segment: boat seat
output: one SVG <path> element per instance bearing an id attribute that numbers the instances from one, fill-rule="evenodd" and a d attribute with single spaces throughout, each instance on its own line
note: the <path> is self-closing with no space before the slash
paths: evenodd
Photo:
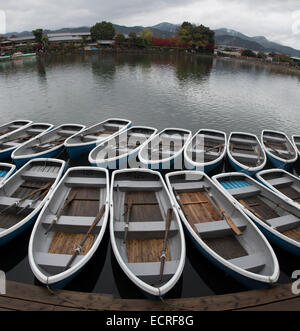
<path id="1" fill-rule="evenodd" d="M 44 268 L 48 272 L 52 274 L 54 274 L 62 272 L 68 263 L 72 256 L 73 255 L 65 254 L 53 254 L 41 252 L 36 252 L 34 255 L 35 261 L 40 267 Z M 82 255 L 78 255 L 75 259 L 72 265 L 74 265 L 80 261 L 84 256 Z"/>
<path id="2" fill-rule="evenodd" d="M 27 133 L 31 135 L 37 135 L 43 132 L 49 128 L 39 129 L 35 129 L 31 128 L 31 129 L 26 130 Z"/>
<path id="3" fill-rule="evenodd" d="M 294 228 L 296 228 L 300 226 L 300 218 L 298 218 L 295 216 L 290 214 L 288 215 L 287 215 L 271 219 L 265 221 L 270 225 L 270 226 L 280 232 L 283 232 L 288 231 Z"/>
<path id="4" fill-rule="evenodd" d="M 65 181 L 66 186 L 71 187 L 81 186 L 98 187 L 105 187 L 106 185 L 106 178 L 88 177 L 72 177 L 68 176 Z"/>
<path id="5" fill-rule="evenodd" d="M 107 123 L 103 124 L 103 127 L 108 129 L 112 129 L 119 130 L 126 127 L 125 126 L 124 124 L 128 125 L 126 124 L 128 123 L 126 123 L 119 125 L 115 123 Z"/>
<path id="6" fill-rule="evenodd" d="M 127 263 L 127 267 L 139 278 L 146 282 L 153 282 L 160 279 L 160 269 L 161 263 L 159 262 L 151 262 L 147 263 Z M 164 267 L 164 274 L 163 272 L 164 277 L 164 281 L 171 278 L 176 272 L 178 268 L 178 261 L 174 260 L 176 261 L 166 261 Z"/>
<path id="7" fill-rule="evenodd" d="M 19 129 L 20 127 L 24 125 L 24 124 L 20 125 L 12 125 L 8 126 L 8 129 L 13 130 Z"/>
<path id="8" fill-rule="evenodd" d="M 217 142 L 221 144 L 221 143 L 225 144 L 225 137 L 223 136 L 215 136 L 207 134 L 204 133 L 204 140 L 206 141 L 210 140 L 208 141 L 213 141 Z"/>
<path id="9" fill-rule="evenodd" d="M 230 140 L 230 143 L 235 143 L 249 145 L 253 145 L 253 146 L 257 145 L 257 140 L 255 139 L 240 138 L 236 137 L 232 137 Z"/>
<path id="10" fill-rule="evenodd" d="M 293 183 L 293 180 L 291 178 L 285 177 L 279 177 L 281 178 L 269 179 L 271 180 L 266 180 L 268 184 L 271 184 L 269 185 L 279 187 L 286 186 L 287 186 Z"/>
<path id="11" fill-rule="evenodd" d="M 142 240 L 153 239 L 162 239 L 165 235 L 166 225 L 164 221 L 159 222 L 129 222 L 128 239 L 138 239 Z M 114 224 L 114 232 L 117 237 L 122 238 L 124 237 L 125 227 L 125 222 L 119 222 L 117 220 Z M 172 220 L 169 232 L 169 237 L 177 233 L 178 227 L 174 220 L 173 222 Z"/>
<path id="12" fill-rule="evenodd" d="M 286 142 L 286 138 L 283 136 L 280 137 L 276 136 L 272 136 L 265 134 L 264 133 L 263 140 L 264 140 L 276 142 L 284 142 L 282 143 Z"/>
<path id="13" fill-rule="evenodd" d="M 3 142 L 3 144 L 6 148 L 4 149 L 8 149 L 13 147 L 18 146 L 21 144 L 17 142 L 9 141 L 11 142 Z"/>
<path id="14" fill-rule="evenodd" d="M 116 190 L 118 185 L 120 191 L 147 191 L 160 191 L 162 188 L 162 184 L 158 181 L 142 181 L 128 180 L 120 181 L 122 180 L 118 180 L 113 184 L 115 184 L 115 188 L 114 189 Z"/>
<path id="15" fill-rule="evenodd" d="M 79 233 L 86 233 L 94 222 L 96 215 L 95 217 L 73 216 L 60 216 L 58 220 L 55 224 L 54 227 L 54 231 L 56 232 Z M 49 226 L 55 218 L 55 215 L 48 215 L 43 221 L 42 223 L 46 230 Z M 101 228 L 103 224 L 104 219 L 102 216 L 102 218 L 94 229 L 92 233 L 95 234 L 99 232 L 99 228 Z"/>
<path id="16" fill-rule="evenodd" d="M 216 152 L 218 150 L 217 148 L 216 151 L 212 151 L 206 152 L 202 149 L 193 149 L 195 150 L 190 150 L 187 152 L 191 153 L 195 153 L 205 155 L 206 157 L 209 156 L 216 157 L 220 156 L 220 153 Z"/>
<path id="17" fill-rule="evenodd" d="M 251 154 L 245 153 L 233 152 L 231 153 L 234 158 L 242 159 L 248 161 L 246 160 L 254 161 L 258 159 L 258 154 Z"/>
<path id="18" fill-rule="evenodd" d="M 228 189 L 227 191 L 237 199 L 237 200 L 246 198 L 260 194 L 261 190 L 255 186 L 253 185 L 249 186 L 247 186 L 239 188 Z"/>
<path id="19" fill-rule="evenodd" d="M 193 181 L 185 183 L 176 183 L 172 184 L 172 186 L 176 191 L 185 192 L 205 191 L 204 187 L 208 188 L 209 186 L 203 181 L 191 182 Z M 193 175 L 192 174 L 193 178 L 195 177 L 194 173 Z"/>
<path id="20" fill-rule="evenodd" d="M 232 229 L 228 224 L 226 220 L 222 220 L 220 221 L 208 222 L 195 224 L 195 226 L 200 236 L 204 239 L 211 238 L 215 238 L 233 235 L 234 233 Z M 230 218 L 233 222 L 239 229 L 242 233 L 246 228 L 246 224 L 240 224 L 239 220 L 238 219 Z"/>
<path id="21" fill-rule="evenodd" d="M 48 180 L 55 181 L 58 175 L 57 173 L 43 172 L 27 170 L 27 171 L 22 172 L 21 176 L 22 176 L 23 179 L 30 180 L 38 180 L 42 178 L 45 182 L 45 185 Z"/>
<path id="22" fill-rule="evenodd" d="M 227 261 L 231 263 L 232 263 L 236 266 L 247 271 L 257 273 L 265 266 L 265 262 L 260 254 L 253 254 L 249 255 L 233 259 Z"/>
<path id="23" fill-rule="evenodd" d="M 11 197 L 1 196 L 0 199 L 0 204 L 1 208 L 5 208 L 9 206 L 10 206 L 16 202 L 20 200 L 20 198 L 15 198 Z M 22 201 L 18 207 L 16 208 L 21 208 L 26 206 L 33 201 L 29 199 L 25 199 L 27 200 Z M 35 208 L 30 207 L 32 208 L 28 208 L 28 210 L 33 209 Z"/>
<path id="24" fill-rule="evenodd" d="M 59 129 L 58 134 L 64 137 L 66 136 L 67 137 L 75 134 L 79 131 L 80 131 L 80 128 L 78 128 L 78 130 L 60 130 Z"/>

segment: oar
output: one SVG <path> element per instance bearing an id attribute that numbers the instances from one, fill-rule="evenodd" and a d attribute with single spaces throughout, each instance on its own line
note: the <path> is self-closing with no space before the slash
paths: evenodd
<path id="1" fill-rule="evenodd" d="M 162 281 L 163 277 L 164 267 L 166 259 L 167 249 L 167 245 L 168 235 L 172 219 L 173 208 L 169 208 L 167 212 L 166 224 L 165 235 L 164 240 L 162 253 L 160 259 L 161 263 L 160 268 L 160 282 Z"/>
<path id="2" fill-rule="evenodd" d="M 13 207 L 17 206 L 22 202 L 25 200 L 29 199 L 29 198 L 37 193 L 46 189 L 53 183 L 51 182 L 47 183 L 47 184 L 40 188 L 35 190 L 23 198 L 15 202 L 11 205 L 2 210 L 0 213 L 1 214 Z"/>
<path id="3" fill-rule="evenodd" d="M 28 138 L 30 136 L 28 135 L 25 136 L 17 137 L 7 140 L 1 141 L 1 145 L 12 141 L 19 140 L 24 140 Z"/>
<path id="4" fill-rule="evenodd" d="M 269 143 L 265 142 L 265 146 L 270 149 L 276 154 L 280 157 L 285 158 L 286 156 L 278 151 L 279 150 L 274 149 Z M 291 154 L 288 150 L 288 155 L 290 156 Z"/>
<path id="5" fill-rule="evenodd" d="M 258 145 L 258 155 L 257 164 L 258 166 L 261 162 L 261 149 Z"/>
<path id="6" fill-rule="evenodd" d="M 77 256 L 80 254 L 83 248 L 86 241 L 91 233 L 99 222 L 103 216 L 105 212 L 105 205 L 103 205 L 100 210 L 88 231 L 77 248 L 76 248 L 74 253 L 67 264 L 65 268 L 65 270 L 69 269 L 72 264 Z"/>
<path id="7" fill-rule="evenodd" d="M 127 210 L 126 221 L 124 229 L 125 230 L 124 234 L 124 238 L 123 243 L 125 244 L 127 240 L 127 238 L 129 227 L 130 218 L 131 212 L 133 205 L 132 201 L 131 200 L 130 198 L 129 200 Z"/>
<path id="8" fill-rule="evenodd" d="M 36 148 L 41 147 L 45 145 L 56 145 L 58 143 L 63 142 L 68 138 L 64 137 L 60 137 L 62 138 L 58 138 L 54 140 L 45 142 L 40 144 L 37 144 L 31 147 L 32 148 Z"/>
<path id="9" fill-rule="evenodd" d="M 218 203 L 216 200 L 213 196 L 211 192 L 204 186 L 204 188 L 208 195 L 214 203 L 221 213 L 227 222 L 228 224 L 232 229 L 235 233 L 235 234 L 239 236 L 243 234 L 239 229 L 229 217 L 227 214 L 223 209 Z"/>
<path id="10" fill-rule="evenodd" d="M 268 197 L 264 195 L 260 195 L 262 194 L 258 195 L 268 200 L 274 204 L 278 207 L 292 215 L 298 218 L 299 218 L 299 215 L 296 214 L 289 210 L 288 209 L 277 202 L 276 202 Z"/>
<path id="11" fill-rule="evenodd" d="M 216 149 L 219 149 L 225 145 L 223 144 L 219 144 L 221 145 L 218 145 L 214 147 L 208 149 L 204 151 L 206 153 Z"/>
<path id="12" fill-rule="evenodd" d="M 60 210 L 57 214 L 55 218 L 53 220 L 48 228 L 45 233 L 45 235 L 52 229 L 55 223 L 57 223 L 57 222 L 59 218 L 62 214 L 65 209 L 75 198 L 78 192 L 76 192 L 76 191 L 72 193 L 71 196 L 69 196 Z"/>
<path id="13" fill-rule="evenodd" d="M 20 209 L 21 210 L 16 213 L 16 215 L 17 215 L 23 212 L 28 208 L 29 208 L 35 204 L 38 200 L 42 200 L 46 195 L 49 191 L 50 190 L 49 188 L 47 189 L 40 195 L 38 195 L 38 197 L 33 200 L 26 206 Z"/>
<path id="14" fill-rule="evenodd" d="M 239 200 L 240 203 L 252 213 L 258 218 L 261 220 L 263 220 L 263 217 L 259 214 L 250 206 L 243 200 Z"/>

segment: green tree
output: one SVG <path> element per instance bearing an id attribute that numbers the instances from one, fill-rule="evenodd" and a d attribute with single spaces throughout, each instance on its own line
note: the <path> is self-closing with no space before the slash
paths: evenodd
<path id="1" fill-rule="evenodd" d="M 42 43 L 44 48 L 48 50 L 50 45 L 49 46 L 49 41 L 48 36 L 42 36 L 42 38 L 41 43 Z"/>
<path id="2" fill-rule="evenodd" d="M 114 28 L 112 23 L 104 21 L 100 22 L 102 23 L 97 23 L 93 26 L 92 26 L 90 30 L 92 39 L 95 41 L 100 40 L 111 40 L 114 38 L 115 34 L 115 28 Z"/>
<path id="3" fill-rule="evenodd" d="M 141 31 L 140 36 L 144 41 L 144 45 L 150 46 L 151 44 L 152 46 L 152 31 L 149 29 L 145 29 Z"/>
<path id="4" fill-rule="evenodd" d="M 192 24 L 189 22 L 183 22 L 181 26 L 177 29 L 178 40 L 179 44 L 188 44 L 193 48 L 199 50 L 213 50 L 215 43 L 214 36 L 214 32 L 209 28 L 202 25 L 197 26 Z"/>
<path id="5" fill-rule="evenodd" d="M 43 33 L 43 29 L 35 29 L 37 30 L 33 30 L 32 32 L 35 38 L 35 41 L 38 43 L 42 43 Z"/>
<path id="6" fill-rule="evenodd" d="M 243 50 L 241 54 L 243 56 L 247 57 L 251 57 L 255 58 L 256 56 L 256 55 L 252 50 L 248 49 L 244 50 Z"/>
<path id="7" fill-rule="evenodd" d="M 126 40 L 125 36 L 122 34 L 117 34 L 115 38 L 115 42 L 120 45 L 124 43 Z"/>

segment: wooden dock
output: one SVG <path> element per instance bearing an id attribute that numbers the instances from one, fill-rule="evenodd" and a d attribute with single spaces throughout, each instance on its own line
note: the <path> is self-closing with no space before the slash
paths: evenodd
<path id="1" fill-rule="evenodd" d="M 283 285 L 277 285 L 270 289 L 262 290 L 256 290 L 232 294 L 195 298 L 169 299 L 166 302 L 149 300 L 122 299 L 116 298 L 112 295 L 76 292 L 63 290 L 55 291 L 55 294 L 51 294 L 46 288 L 14 282 L 8 281 L 6 288 L 6 295 L 0 295 L 0 311 L 8 311 L 12 310 L 23 311 L 72 311 L 76 310 L 121 311 L 215 311 L 250 310 L 273 311 L 300 311 L 300 295 L 296 296 L 292 294 L 291 288 L 291 284 Z"/>

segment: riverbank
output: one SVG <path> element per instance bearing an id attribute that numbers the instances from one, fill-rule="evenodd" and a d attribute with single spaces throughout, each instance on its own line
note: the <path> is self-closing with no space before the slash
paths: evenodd
<path id="1" fill-rule="evenodd" d="M 50 51 L 43 53 L 38 53 L 38 57 L 47 57 L 78 54 L 122 54 L 145 55 L 182 55 L 196 57 L 210 57 L 223 60 L 230 61 L 242 64 L 251 64 L 259 67 L 271 69 L 274 72 L 280 73 L 300 75 L 300 68 L 295 67 L 285 64 L 258 59 L 242 57 L 227 57 L 205 53 L 200 53 L 189 49 L 177 48 L 164 48 L 160 47 L 154 48 L 137 49 L 123 48 L 115 48 L 110 47 L 106 48 L 101 48 L 97 50 L 72 49 L 66 50 L 60 50 Z"/>

